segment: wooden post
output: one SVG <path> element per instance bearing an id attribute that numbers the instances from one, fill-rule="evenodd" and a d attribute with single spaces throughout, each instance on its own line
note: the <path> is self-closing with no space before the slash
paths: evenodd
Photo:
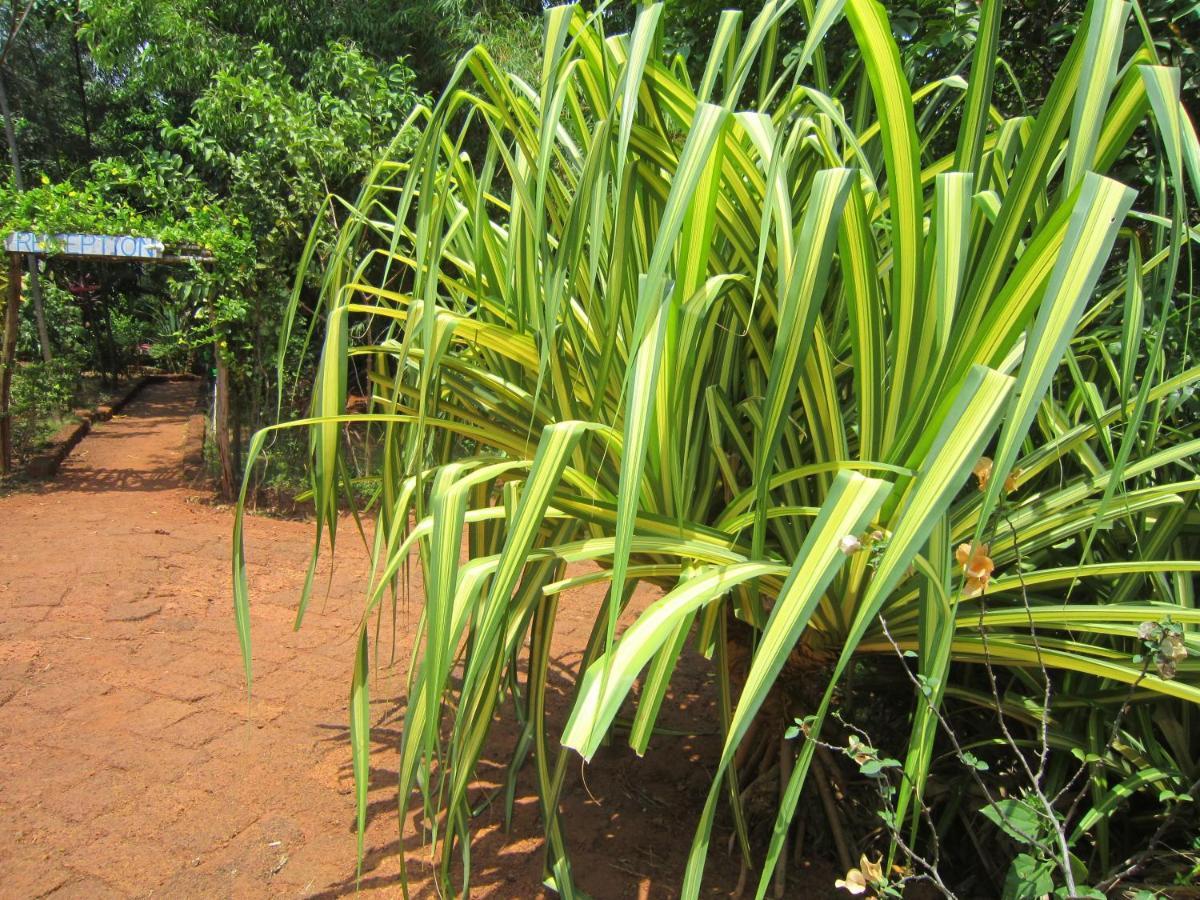
<path id="1" fill-rule="evenodd" d="M 214 344 L 214 353 L 216 360 L 216 391 L 214 417 L 215 427 L 215 438 L 221 472 L 221 488 L 226 500 L 235 496 L 236 482 L 230 442 L 229 373 L 218 340 Z"/>
<path id="2" fill-rule="evenodd" d="M 9 253 L 9 279 L 5 309 L 2 351 L 0 351 L 0 473 L 7 475 L 11 473 L 12 457 L 12 426 L 10 406 L 12 376 L 15 362 L 21 292 L 21 271 L 20 256 L 15 253 Z"/>

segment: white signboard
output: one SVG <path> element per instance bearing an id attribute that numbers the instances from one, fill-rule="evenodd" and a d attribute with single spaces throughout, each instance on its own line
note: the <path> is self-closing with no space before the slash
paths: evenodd
<path id="1" fill-rule="evenodd" d="M 8 252 L 21 253 L 60 254 L 76 256 L 100 256 L 136 259 L 157 259 L 162 257 L 164 246 L 158 239 L 143 237 L 84 234 L 63 234 L 49 235 L 30 232 L 15 232 L 8 235 L 5 242 L 5 248 Z"/>

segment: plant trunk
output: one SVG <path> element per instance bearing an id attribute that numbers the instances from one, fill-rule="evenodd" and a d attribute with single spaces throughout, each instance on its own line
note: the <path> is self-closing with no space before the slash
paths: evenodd
<path id="1" fill-rule="evenodd" d="M 94 153 L 90 114 L 86 91 L 86 87 L 77 30 L 73 20 L 70 27 L 71 41 L 75 64 L 77 83 L 77 90 L 81 107 L 81 114 L 86 143 L 89 155 Z"/>
<path id="2" fill-rule="evenodd" d="M 244 399 L 241 392 L 237 390 L 236 382 L 231 390 L 232 434 L 231 440 L 232 468 L 235 475 L 242 472 L 242 453 L 243 449 L 242 436 L 242 426 L 244 418 Z"/>
<path id="3" fill-rule="evenodd" d="M 36 256 L 29 254 L 27 258 L 30 294 L 32 301 L 41 354 L 44 363 L 50 363 L 53 358 L 46 320 L 43 299 L 40 284 L 40 279 Z"/>
<path id="4" fill-rule="evenodd" d="M 13 171 L 14 185 L 19 192 L 24 192 L 25 188 L 23 176 L 21 168 L 18 148 L 2 72 L 0 72 L 0 115 L 2 115 L 6 139 L 9 147 L 9 153 Z"/>
<path id="5" fill-rule="evenodd" d="M 44 362 L 48 363 L 52 361 L 52 355 L 46 322 L 35 255 L 30 254 L 27 261 L 30 278 L 30 293 L 33 303 L 41 353 Z M 0 114 L 3 118 L 5 135 L 8 144 L 13 173 L 14 185 L 19 192 L 24 192 L 25 186 L 20 160 L 19 151 L 3 78 L 0 71 Z"/>
<path id="6" fill-rule="evenodd" d="M 117 385 L 119 377 L 118 372 L 118 352 L 112 327 L 111 312 L 107 299 L 101 299 L 102 306 L 107 364 L 102 367 L 109 385 L 113 387 Z"/>
<path id="7" fill-rule="evenodd" d="M 0 358 L 0 473 L 7 475 L 11 472 L 12 456 L 12 426 L 10 405 L 11 385 L 15 356 L 21 286 L 21 276 L 20 255 L 9 253 L 9 279 L 5 312 L 2 351 Z"/>

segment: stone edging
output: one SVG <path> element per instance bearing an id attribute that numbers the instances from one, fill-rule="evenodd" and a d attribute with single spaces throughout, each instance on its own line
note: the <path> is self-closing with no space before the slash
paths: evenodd
<path id="1" fill-rule="evenodd" d="M 89 432 L 93 424 L 110 419 L 126 407 L 141 391 L 147 384 L 174 381 L 187 381 L 198 380 L 197 376 L 188 375 L 155 373 L 141 376 L 128 386 L 124 393 L 111 403 L 98 405 L 94 410 L 75 410 L 75 415 L 81 420 L 77 423 L 65 425 L 50 438 L 49 446 L 35 454 L 25 466 L 25 475 L 32 479 L 50 479 L 55 477 L 62 462 L 74 448 Z M 191 422 L 189 422 L 189 436 L 191 429 Z M 204 438 L 201 431 L 201 444 Z"/>

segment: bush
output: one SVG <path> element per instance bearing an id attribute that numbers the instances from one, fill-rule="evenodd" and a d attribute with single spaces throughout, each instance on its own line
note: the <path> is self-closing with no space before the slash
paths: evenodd
<path id="1" fill-rule="evenodd" d="M 323 282 L 324 343 L 308 428 L 318 540 L 347 494 L 343 411 L 351 372 L 369 365 L 379 457 L 372 584 L 358 634 L 350 716 L 361 829 L 365 820 L 370 624 L 416 544 L 428 592 L 400 747 L 400 800 L 418 791 L 440 838 L 440 875 L 448 891 L 456 846 L 471 839 L 469 791 L 496 716 L 515 715 L 521 735 L 510 778 L 532 753 L 547 843 L 546 874 L 565 896 L 576 892 L 559 796 L 570 751 L 590 760 L 637 697 L 627 740 L 638 754 L 648 746 L 676 665 L 690 644 L 710 661 L 722 693 L 722 749 L 684 875 L 683 896 L 698 896 L 720 804 L 729 797 L 740 854 L 766 892 L 821 746 L 847 750 L 860 778 L 895 777 L 877 806 L 905 878 L 941 879 L 936 847 L 955 852 L 955 881 L 977 895 L 1000 892 L 977 878 L 959 816 L 992 847 L 1008 839 L 1015 888 L 1071 892 L 1110 878 L 1127 854 L 1186 831 L 1196 782 L 1196 544 L 1193 530 L 1200 423 L 1165 411 L 1200 375 L 1167 353 L 1187 215 L 1185 163 L 1197 145 L 1179 101 L 1179 78 L 1141 45 L 1122 56 L 1123 5 L 1094 2 L 1037 118 L 994 119 L 989 105 L 1000 4 L 985 2 L 969 78 L 910 84 L 884 10 L 872 0 L 844 4 L 859 54 L 825 60 L 820 37 L 842 5 L 821 3 L 800 52 L 770 53 L 783 7 L 771 3 L 750 27 L 724 16 L 701 80 L 657 54 L 661 6 L 642 10 L 631 35 L 617 41 L 575 6 L 547 12 L 548 81 L 535 97 L 517 88 L 484 47 L 469 54 L 429 119 L 414 159 L 377 167 L 343 229 Z M 574 709 L 565 725 L 545 718 L 550 639 L 562 590 L 597 579 L 610 585 L 573 683 Z M 1173 150 L 1153 162 L 1163 189 L 1145 198 L 1105 174 L 1143 126 Z M 762 774 L 746 765 L 782 745 L 791 774 L 762 830 L 747 820 L 738 789 Z M 616 621 L 639 582 L 663 593 L 618 639 Z M 248 602 L 239 542 L 235 547 L 238 619 L 249 676 Z M 892 867 L 864 864 L 853 877 L 892 891 Z M 852 835 L 869 850 L 878 817 Z M 487 150 L 475 160 L 457 152 L 475 140 Z M 472 558 L 459 560 L 468 523 Z M 741 95 L 754 72 L 757 98 Z"/>
<path id="2" fill-rule="evenodd" d="M 13 424 L 13 448 L 16 459 L 25 458 L 44 443 L 61 424 L 64 416 L 70 412 L 79 377 L 79 360 L 71 357 L 63 357 L 46 364 L 41 362 L 18 365 L 14 372 L 11 393 L 10 408 Z"/>
<path id="3" fill-rule="evenodd" d="M 60 287 L 52 277 L 43 276 L 40 282 L 47 327 L 55 353 L 78 359 L 86 358 L 88 350 L 88 338 L 78 304 L 69 292 Z M 24 290 L 18 339 L 18 357 L 23 358 L 36 358 L 40 353 L 32 303 L 27 286 Z"/>

